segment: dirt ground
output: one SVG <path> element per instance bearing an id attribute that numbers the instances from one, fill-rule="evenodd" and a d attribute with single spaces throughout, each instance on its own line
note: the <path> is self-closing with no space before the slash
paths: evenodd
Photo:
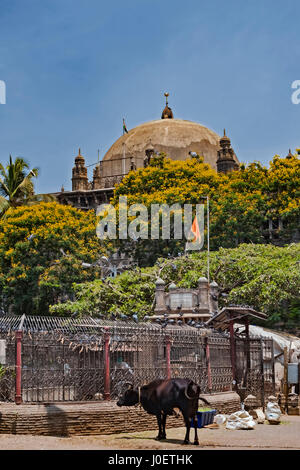
<path id="1" fill-rule="evenodd" d="M 283 416 L 281 425 L 269 425 L 268 423 L 257 425 L 254 430 L 226 430 L 224 425 L 214 430 L 202 428 L 198 430 L 200 446 L 190 446 L 182 445 L 185 432 L 185 428 L 175 428 L 167 429 L 167 441 L 155 441 L 156 431 L 148 431 L 108 435 L 90 436 L 57 437 L 47 436 L 15 435 L 0 434 L 0 450 L 123 450 L 127 449 L 150 450 L 185 450 L 190 449 L 209 450 L 214 449 L 241 450 L 251 449 L 255 450 L 266 449 L 272 450 L 276 449 L 281 450 L 300 449 L 300 416 Z M 194 430 L 191 430 L 191 439 L 194 435 Z"/>

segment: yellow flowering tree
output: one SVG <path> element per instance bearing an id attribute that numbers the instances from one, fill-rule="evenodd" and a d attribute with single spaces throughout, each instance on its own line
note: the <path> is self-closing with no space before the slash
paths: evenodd
<path id="1" fill-rule="evenodd" d="M 148 167 L 130 172 L 115 189 L 112 203 L 118 208 L 119 196 L 127 196 L 128 204 L 141 203 L 147 206 L 149 214 L 151 204 L 189 204 L 205 203 L 203 197 L 210 196 L 210 239 L 212 251 L 224 247 L 232 248 L 242 243 L 264 243 L 273 242 L 280 245 L 297 240 L 300 214 L 300 163 L 298 154 L 284 158 L 274 157 L 268 168 L 257 162 L 240 166 L 240 170 L 225 175 L 217 172 L 204 162 L 202 157 L 191 158 L 184 161 L 174 161 L 162 155 L 153 159 Z M 149 226 L 149 240 L 142 240 L 129 244 L 129 249 L 134 249 L 135 255 L 142 265 L 151 265 L 160 256 L 175 256 L 184 250 L 185 240 L 150 240 L 150 223 Z M 120 241 L 120 244 L 126 247 L 126 243 Z"/>
<path id="2" fill-rule="evenodd" d="M 96 236 L 96 219 L 94 211 L 84 212 L 71 207 L 52 202 L 38 204 L 30 207 L 22 206 L 10 210 L 5 219 L 0 221 L 0 293 L 1 307 L 6 313 L 11 312 L 18 314 L 48 314 L 48 306 L 59 301 L 63 301 L 70 298 L 72 284 L 92 280 L 100 276 L 99 268 L 86 268 L 83 263 L 92 264 L 105 252 L 104 246 Z"/>

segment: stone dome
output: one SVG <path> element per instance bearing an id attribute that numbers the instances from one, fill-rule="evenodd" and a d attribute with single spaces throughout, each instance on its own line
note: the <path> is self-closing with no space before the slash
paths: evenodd
<path id="1" fill-rule="evenodd" d="M 108 161 L 122 159 L 125 151 L 126 157 L 135 158 L 142 162 L 145 156 L 145 150 L 151 145 L 155 151 L 166 153 L 168 157 L 174 160 L 185 160 L 190 157 L 189 152 L 194 152 L 204 157 L 204 161 L 210 164 L 215 170 L 218 156 L 217 152 L 220 147 L 220 138 L 218 134 L 204 126 L 195 122 L 177 119 L 161 119 L 144 123 L 130 130 L 119 138 L 110 148 L 104 156 L 103 161 Z M 138 166 L 142 166 L 141 162 Z"/>

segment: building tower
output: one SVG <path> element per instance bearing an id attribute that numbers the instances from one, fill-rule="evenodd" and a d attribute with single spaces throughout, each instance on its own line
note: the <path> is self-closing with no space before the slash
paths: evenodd
<path id="1" fill-rule="evenodd" d="M 85 160 L 83 156 L 81 155 L 80 148 L 77 156 L 75 159 L 75 166 L 73 167 L 72 174 L 72 191 L 83 190 L 87 190 L 89 189 L 89 185 L 87 173 L 87 169 L 85 165 Z"/>
<path id="2" fill-rule="evenodd" d="M 94 169 L 93 172 L 93 177 L 92 188 L 95 189 L 100 189 L 102 186 L 102 173 L 100 163 L 98 163 Z"/>
<path id="3" fill-rule="evenodd" d="M 237 159 L 233 149 L 232 148 L 230 139 L 226 135 L 225 128 L 224 130 L 224 134 L 221 138 L 219 142 L 220 144 L 220 148 L 217 153 L 218 154 L 217 163 L 217 171 L 225 174 L 239 169 L 239 164 L 237 163 Z"/>

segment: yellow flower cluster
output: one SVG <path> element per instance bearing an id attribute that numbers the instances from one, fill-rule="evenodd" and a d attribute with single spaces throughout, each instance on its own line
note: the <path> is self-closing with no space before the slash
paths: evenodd
<path id="1" fill-rule="evenodd" d="M 282 217 L 289 219 L 294 226 L 300 214 L 300 166 L 299 155 L 287 158 L 274 157 L 268 168 L 255 161 L 248 165 L 241 165 L 240 171 L 235 171 L 226 175 L 218 173 L 200 159 L 191 158 L 184 161 L 174 161 L 168 158 L 156 165 L 155 161 L 149 166 L 130 173 L 116 188 L 112 202 L 117 207 L 119 196 L 127 195 L 128 205 L 135 203 L 142 203 L 148 207 L 152 204 L 195 203 L 203 202 L 202 196 L 210 196 L 211 222 L 215 230 L 227 232 L 229 238 L 234 233 L 231 226 L 239 226 L 238 232 L 245 232 L 242 239 L 247 240 L 246 231 L 251 241 L 252 233 L 258 234 L 262 225 L 270 218 L 275 219 Z"/>

